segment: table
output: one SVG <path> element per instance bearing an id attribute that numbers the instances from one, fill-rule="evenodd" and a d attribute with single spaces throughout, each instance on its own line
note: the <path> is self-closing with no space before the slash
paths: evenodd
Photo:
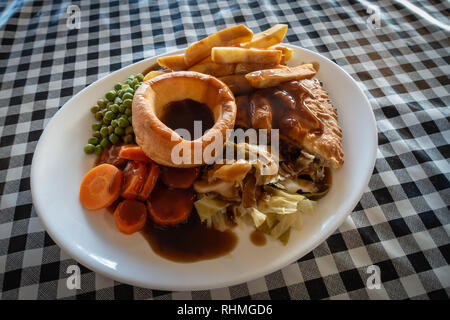
<path id="1" fill-rule="evenodd" d="M 234 299 L 238 298 L 277 299 L 448 299 L 450 292 L 450 190 L 449 177 L 450 135 L 449 28 L 449 8 L 444 1 L 417 1 L 412 4 L 442 24 L 437 25 L 407 7 L 412 2 L 320 1 L 313 3 L 291 1 L 252 1 L 181 1 L 175 2 L 117 1 L 74 1 L 70 3 L 63 1 L 8 2 L 0 4 L 0 87 L 0 298 L 5 299 Z M 52 241 L 41 225 L 32 204 L 30 188 L 30 167 L 37 142 L 45 126 L 58 109 L 76 93 L 105 75 L 142 59 L 181 48 L 227 26 L 242 23 L 257 33 L 277 23 L 290 24 L 285 41 L 318 52 L 334 61 L 358 81 L 369 99 L 377 120 L 379 147 L 374 172 L 361 200 L 342 226 L 317 248 L 293 264 L 257 280 L 222 289 L 191 292 L 168 292 L 134 287 L 105 278 L 81 266 L 81 290 L 71 290 L 66 286 L 68 265 L 78 265 Z M 378 290 L 376 279 L 378 274 L 382 277 Z"/>

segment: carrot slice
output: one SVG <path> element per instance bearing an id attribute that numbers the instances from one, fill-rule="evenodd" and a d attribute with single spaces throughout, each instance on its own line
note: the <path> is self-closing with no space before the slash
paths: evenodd
<path id="1" fill-rule="evenodd" d="M 127 234 L 131 234 L 143 228 L 146 222 L 147 216 L 147 210 L 145 205 L 141 202 L 134 200 L 125 200 L 120 202 L 114 212 L 114 216 L 116 224 L 119 230 L 123 233 Z"/>
<path id="2" fill-rule="evenodd" d="M 164 226 L 173 226 L 178 224 L 187 220 L 193 210 L 194 194 L 192 189 L 169 189 L 161 183 L 158 183 L 150 196 L 149 201 L 147 201 L 147 206 L 150 216 L 155 223 Z"/>
<path id="3" fill-rule="evenodd" d="M 93 168 L 86 174 L 81 183 L 79 197 L 80 201 L 85 208 L 92 210 L 96 210 L 107 207 L 113 204 L 114 202 L 119 196 L 122 184 L 122 179 L 123 175 L 121 170 L 110 164 L 102 164 Z"/>
<path id="4" fill-rule="evenodd" d="M 158 178 L 160 170 L 160 167 L 154 163 L 150 163 L 149 166 L 148 174 L 145 182 L 139 194 L 137 195 L 137 199 L 144 201 L 147 200 L 151 193 L 154 188 Z"/>
<path id="5" fill-rule="evenodd" d="M 133 199 L 137 197 L 141 190 L 144 184 L 147 171 L 147 167 L 144 162 L 134 161 L 129 161 L 123 172 L 124 176 L 124 182 L 122 190 L 120 196 L 126 199 Z"/>
<path id="6" fill-rule="evenodd" d="M 200 172 L 200 167 L 192 168 L 182 168 L 166 167 L 162 167 L 160 174 L 161 179 L 166 186 L 173 188 L 178 188 L 185 189 L 191 187 L 193 183 L 197 178 Z"/>
<path id="7" fill-rule="evenodd" d="M 120 148 L 119 157 L 120 158 L 129 160 L 142 161 L 147 163 L 152 161 L 151 160 L 144 152 L 140 146 L 134 145 L 128 144 L 130 145 L 124 145 Z"/>

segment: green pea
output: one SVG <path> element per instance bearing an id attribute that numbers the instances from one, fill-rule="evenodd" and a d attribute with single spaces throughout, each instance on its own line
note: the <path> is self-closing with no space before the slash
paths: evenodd
<path id="1" fill-rule="evenodd" d="M 141 82 L 142 82 L 144 78 L 143 74 L 139 73 L 136 75 L 136 78 Z"/>
<path id="2" fill-rule="evenodd" d="M 101 156 L 103 152 L 103 148 L 100 144 L 96 146 L 95 147 L 95 153 L 100 156 L 100 154 Z"/>
<path id="3" fill-rule="evenodd" d="M 129 100 L 133 99 L 133 94 L 128 92 L 126 92 L 122 97 L 123 100 L 131 99 Z"/>
<path id="4" fill-rule="evenodd" d="M 101 134 L 100 131 L 95 131 L 93 134 L 93 136 L 99 139 L 103 136 Z"/>
<path id="5" fill-rule="evenodd" d="M 105 99 L 106 97 L 109 101 L 113 101 L 117 95 L 116 91 L 114 90 L 112 90 L 110 91 L 105 94 Z"/>
<path id="6" fill-rule="evenodd" d="M 95 119 L 99 121 L 103 119 L 103 113 L 101 112 L 97 112 L 95 115 Z"/>
<path id="7" fill-rule="evenodd" d="M 97 131 L 101 129 L 102 124 L 99 122 L 94 123 L 92 125 L 92 129 L 93 131 Z"/>
<path id="8" fill-rule="evenodd" d="M 131 127 L 132 123 L 132 116 L 129 116 L 128 119 L 127 119 Z"/>
<path id="9" fill-rule="evenodd" d="M 112 111 L 107 111 L 104 116 L 104 118 L 108 120 L 112 120 L 114 117 L 114 112 Z"/>
<path id="10" fill-rule="evenodd" d="M 98 107 L 100 108 L 104 108 L 105 104 L 103 99 L 99 99 L 97 102 Z"/>
<path id="11" fill-rule="evenodd" d="M 135 84 L 134 89 L 137 90 L 141 84 L 142 83 L 137 83 L 139 84 Z"/>
<path id="12" fill-rule="evenodd" d="M 122 86 L 122 90 L 124 91 L 128 89 L 129 88 L 131 87 L 127 84 L 123 84 Z"/>
<path id="13" fill-rule="evenodd" d="M 114 101 L 114 105 L 115 104 L 119 105 L 122 104 L 123 101 L 122 100 L 120 97 L 116 97 Z"/>
<path id="14" fill-rule="evenodd" d="M 104 118 L 103 119 L 103 124 L 105 125 L 109 125 L 111 122 L 111 120 Z"/>
<path id="15" fill-rule="evenodd" d="M 126 107 L 125 113 L 127 116 L 131 116 L 132 112 L 132 110 L 129 106 L 127 109 Z"/>
<path id="16" fill-rule="evenodd" d="M 130 88 L 128 89 L 124 92 L 129 93 L 133 95 L 134 95 L 135 91 L 133 88 Z"/>
<path id="17" fill-rule="evenodd" d="M 118 119 L 118 123 L 120 127 L 125 128 L 129 126 L 129 121 L 126 119 L 122 117 Z"/>
<path id="18" fill-rule="evenodd" d="M 114 129 L 114 133 L 119 136 L 120 136 L 124 135 L 125 131 L 122 127 L 117 127 Z"/>
<path id="19" fill-rule="evenodd" d="M 133 136 L 131 135 L 125 135 L 123 138 L 124 142 L 129 144 L 130 143 L 134 142 L 133 141 Z"/>
<path id="20" fill-rule="evenodd" d="M 110 144 L 109 140 L 105 137 L 105 138 L 102 139 L 100 143 L 100 144 L 103 148 L 107 148 Z"/>
<path id="21" fill-rule="evenodd" d="M 113 133 L 109 135 L 109 140 L 112 144 L 116 144 L 119 140 L 119 137 Z"/>
<path id="22" fill-rule="evenodd" d="M 108 134 L 109 134 L 113 133 L 114 129 L 110 124 L 107 128 L 108 128 Z"/>
<path id="23" fill-rule="evenodd" d="M 115 90 L 117 90 L 121 89 L 122 85 L 121 83 L 116 83 L 114 87 Z"/>
<path id="24" fill-rule="evenodd" d="M 127 79 L 126 83 L 131 87 L 133 84 L 134 86 L 134 79 L 130 78 L 132 79 L 128 78 L 130 79 Z"/>
<path id="25" fill-rule="evenodd" d="M 95 114 L 96 113 L 98 112 L 100 108 L 96 105 L 94 106 L 92 106 L 90 110 L 91 110 L 91 112 Z"/>
<path id="26" fill-rule="evenodd" d="M 100 133 L 102 137 L 107 137 L 108 133 L 109 135 L 108 127 L 105 126 L 101 128 Z"/>
<path id="27" fill-rule="evenodd" d="M 126 107 L 131 107 L 132 103 L 132 100 L 130 99 L 126 99 L 123 101 L 123 105 Z"/>
<path id="28" fill-rule="evenodd" d="M 95 146 L 92 144 L 86 144 L 84 147 L 84 152 L 87 154 L 92 154 L 95 150 Z"/>
<path id="29" fill-rule="evenodd" d="M 114 128 L 118 127 L 118 123 L 116 119 L 115 119 L 111 121 L 111 126 Z"/>
<path id="30" fill-rule="evenodd" d="M 128 126 L 125 130 L 125 133 L 126 135 L 131 134 L 134 132 L 133 129 L 133 127 L 132 126 Z"/>
<path id="31" fill-rule="evenodd" d="M 99 139 L 96 137 L 92 137 L 88 139 L 88 144 L 91 144 L 95 146 L 96 145 L 99 143 Z"/>
<path id="32" fill-rule="evenodd" d="M 125 111 L 126 107 L 122 104 L 120 105 L 119 106 L 119 112 L 122 113 Z"/>
<path id="33" fill-rule="evenodd" d="M 110 110 L 116 114 L 119 112 L 119 106 L 116 104 L 114 104 L 110 106 Z"/>

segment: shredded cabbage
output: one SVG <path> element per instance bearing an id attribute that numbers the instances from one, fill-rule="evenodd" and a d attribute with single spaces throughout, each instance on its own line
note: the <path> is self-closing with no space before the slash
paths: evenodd
<path id="1" fill-rule="evenodd" d="M 317 202 L 315 201 L 310 200 L 306 198 L 304 199 L 298 203 L 298 208 L 299 212 L 306 214 L 311 214 L 316 211 L 315 210 L 317 206 Z"/>
<path id="2" fill-rule="evenodd" d="M 266 223 L 268 228 L 272 228 L 277 221 L 277 217 L 276 217 L 277 215 L 276 214 L 266 213 Z"/>
<path id="3" fill-rule="evenodd" d="M 283 186 L 282 190 L 283 189 L 290 193 L 295 193 L 300 190 L 303 192 L 309 192 L 307 193 L 315 192 L 317 191 L 317 187 L 315 186 L 314 182 L 303 179 L 291 178 L 289 178 L 282 181 L 280 181 L 276 184 Z"/>
<path id="4" fill-rule="evenodd" d="M 271 229 L 270 233 L 273 238 L 277 239 L 284 233 L 292 226 L 294 225 L 297 219 L 297 214 L 295 213 L 291 213 L 293 214 L 286 214 L 279 216 L 279 222 Z"/>
<path id="5" fill-rule="evenodd" d="M 265 186 L 266 194 L 262 199 L 258 201 L 258 208 L 266 217 L 264 223 L 260 225 L 260 230 L 270 235 L 274 238 L 279 240 L 286 245 L 290 235 L 290 228 L 301 229 L 303 225 L 303 214 L 310 214 L 315 211 L 316 206 L 316 202 L 308 199 L 303 196 L 296 193 L 292 193 L 272 187 Z"/>
<path id="6" fill-rule="evenodd" d="M 297 194 L 292 194 L 276 188 L 266 186 L 264 190 L 268 191 L 266 195 L 258 202 L 258 210 L 264 213 L 289 214 L 297 212 L 297 203 L 305 198 L 301 195 Z"/>
<path id="7" fill-rule="evenodd" d="M 257 228 L 261 226 L 263 224 L 267 217 L 264 213 L 260 212 L 258 209 L 254 208 L 249 208 L 247 209 L 252 218 L 254 223 Z"/>
<path id="8" fill-rule="evenodd" d="M 226 209 L 229 204 L 230 203 L 213 197 L 213 196 L 207 195 L 194 202 L 194 205 L 199 216 L 202 222 L 206 220 L 214 215 L 218 213 L 226 213 Z"/>
<path id="9" fill-rule="evenodd" d="M 224 231 L 229 228 L 228 224 L 227 223 L 227 219 L 226 212 L 217 212 L 208 219 L 206 221 L 208 227 L 213 227 L 217 230 L 222 231 Z"/>

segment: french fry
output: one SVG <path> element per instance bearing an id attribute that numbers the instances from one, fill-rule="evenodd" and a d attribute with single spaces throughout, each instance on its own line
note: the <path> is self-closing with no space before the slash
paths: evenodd
<path id="1" fill-rule="evenodd" d="M 158 58 L 157 61 L 160 66 L 165 67 L 174 71 L 182 71 L 187 70 L 187 65 L 185 64 L 185 60 L 184 55 L 175 55 L 173 56 L 167 56 Z"/>
<path id="2" fill-rule="evenodd" d="M 282 45 L 277 45 L 269 47 L 269 49 L 282 51 L 282 57 L 280 63 L 280 64 L 284 64 L 289 60 L 290 60 L 293 54 L 293 49 L 290 48 Z"/>
<path id="3" fill-rule="evenodd" d="M 219 76 L 224 76 L 232 74 L 235 72 L 235 64 L 222 64 L 216 63 L 212 61 L 211 56 L 210 56 L 196 64 L 187 70 L 190 71 L 194 71 L 218 77 Z"/>
<path id="4" fill-rule="evenodd" d="M 245 75 L 245 77 L 249 82 L 252 87 L 257 88 L 264 88 L 268 87 L 275 86 L 281 83 L 293 80 L 299 80 L 307 78 L 310 78 L 316 74 L 316 70 L 314 68 L 312 64 L 305 64 L 295 67 L 286 68 L 278 69 L 269 69 L 252 72 Z"/>
<path id="5" fill-rule="evenodd" d="M 193 44 L 188 47 L 185 53 L 185 62 L 187 66 L 191 66 L 207 57 L 211 54 L 211 49 L 214 47 L 238 45 L 242 43 L 250 41 L 252 39 L 253 35 L 252 31 L 243 25 L 238 25 L 236 26 L 230 27 L 222 30 L 207 37 Z"/>
<path id="6" fill-rule="evenodd" d="M 164 72 L 158 71 L 151 71 L 147 73 L 144 78 L 143 81 L 146 81 L 151 79 L 162 74 L 164 74 Z"/>
<path id="7" fill-rule="evenodd" d="M 252 41 L 242 44 L 241 47 L 246 48 L 267 48 L 274 45 L 281 43 L 287 31 L 288 26 L 284 24 L 278 24 L 264 31 L 253 36 Z"/>
<path id="8" fill-rule="evenodd" d="M 219 63 L 256 63 L 270 65 L 275 65 L 280 63 L 282 52 L 278 50 L 269 50 L 248 48 L 228 47 L 214 47 L 211 52 L 212 61 Z"/>
<path id="9" fill-rule="evenodd" d="M 235 95 L 240 95 L 245 94 L 253 90 L 252 86 L 250 84 L 247 79 L 246 79 L 244 74 L 237 75 L 235 74 L 236 75 L 231 75 L 220 77 L 218 79 L 225 83 Z"/>
<path id="10" fill-rule="evenodd" d="M 236 66 L 234 73 L 239 74 L 244 73 L 246 74 L 254 71 L 266 69 L 285 68 L 286 68 L 286 66 L 279 64 L 281 65 L 267 65 L 255 63 L 237 63 Z"/>

